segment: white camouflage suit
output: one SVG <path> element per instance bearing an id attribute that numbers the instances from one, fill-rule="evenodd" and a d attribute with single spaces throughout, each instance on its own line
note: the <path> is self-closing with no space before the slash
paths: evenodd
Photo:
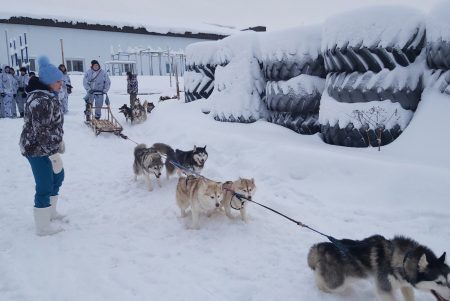
<path id="1" fill-rule="evenodd" d="M 13 118 L 16 114 L 14 98 L 16 94 L 18 89 L 18 85 L 17 81 L 11 74 L 7 73 L 10 68 L 5 67 L 3 71 L 0 75 L 0 97 L 2 97 L 2 107 L 3 111 L 2 113 L 2 117 Z"/>
<path id="2" fill-rule="evenodd" d="M 101 117 L 101 107 L 103 106 L 104 96 L 109 91 L 111 82 L 107 72 L 100 68 L 97 72 L 91 68 L 85 72 L 83 82 L 83 86 L 87 93 L 86 97 L 88 102 L 92 104 L 96 107 L 95 112 L 95 116 L 97 119 Z M 109 103 L 106 104 L 109 105 Z"/>
<path id="3" fill-rule="evenodd" d="M 60 101 L 62 108 L 64 114 L 68 113 L 68 96 L 69 98 L 68 89 L 67 91 L 68 86 L 71 86 L 71 81 L 69 76 L 66 71 L 66 73 L 63 73 L 63 84 L 59 93 L 59 95 L 58 97 Z"/>

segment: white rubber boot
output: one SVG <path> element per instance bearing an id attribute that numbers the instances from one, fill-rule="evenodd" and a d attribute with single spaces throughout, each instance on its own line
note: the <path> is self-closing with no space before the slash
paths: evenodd
<path id="1" fill-rule="evenodd" d="M 52 235 L 57 233 L 63 231 L 63 229 L 52 224 L 50 219 L 51 217 L 51 213 L 52 207 L 50 206 L 51 207 L 41 208 L 34 208 L 34 217 L 36 229 L 36 233 L 39 237 L 40 236 Z"/>
<path id="2" fill-rule="evenodd" d="M 59 213 L 56 208 L 57 207 L 58 197 L 59 196 L 52 196 L 50 197 L 51 211 L 51 215 L 50 219 L 53 220 L 61 220 L 65 219 L 66 215 Z"/>

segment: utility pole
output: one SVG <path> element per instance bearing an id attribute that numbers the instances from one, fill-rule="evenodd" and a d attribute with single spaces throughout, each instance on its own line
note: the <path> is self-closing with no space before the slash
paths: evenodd
<path id="1" fill-rule="evenodd" d="M 180 92 L 179 87 L 178 72 L 178 65 L 175 65 L 175 73 L 176 83 L 176 87 L 177 99 L 180 100 Z"/>
<path id="2" fill-rule="evenodd" d="M 64 51 L 63 43 L 63 39 L 60 39 L 61 56 L 62 60 L 62 64 L 66 65 L 65 64 Z"/>
<path id="3" fill-rule="evenodd" d="M 5 35 L 6 45 L 5 43 L 6 47 L 8 61 L 8 65 L 11 65 L 10 56 L 9 49 L 8 34 L 6 29 L 5 31 Z"/>
<path id="4" fill-rule="evenodd" d="M 170 69 L 169 72 L 170 83 L 170 87 L 172 87 L 172 72 L 170 62 L 170 48 L 168 48 L 168 60 Z"/>

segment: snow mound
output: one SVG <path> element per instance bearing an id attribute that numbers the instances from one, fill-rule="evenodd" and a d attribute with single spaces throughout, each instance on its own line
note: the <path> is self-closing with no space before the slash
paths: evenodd
<path id="1" fill-rule="evenodd" d="M 219 121 L 242 122 L 253 122 L 261 118 L 265 117 L 265 107 L 262 100 L 265 89 L 265 81 L 260 67 L 256 58 L 240 57 L 233 60 L 225 67 L 218 66 L 216 69 L 214 90 L 210 98 L 212 105 L 212 113 L 214 118 Z"/>
<path id="2" fill-rule="evenodd" d="M 186 60 L 186 66 L 203 65 L 218 65 L 217 59 L 217 55 L 218 45 L 217 41 L 207 41 L 205 42 L 200 42 L 191 44 L 187 46 L 185 50 Z"/>
<path id="3" fill-rule="evenodd" d="M 327 20 L 324 25 L 322 35 L 322 51 L 324 52 L 328 49 L 350 47 L 363 47 L 374 48 L 381 47 L 385 48 L 390 47 L 402 49 L 406 46 L 414 47 L 417 45 L 411 44 L 411 38 L 425 31 L 425 26 L 424 15 L 417 10 L 403 6 L 375 6 L 368 8 L 364 8 L 341 14 L 332 17 Z M 416 43 L 421 42 L 417 39 Z"/>
<path id="4" fill-rule="evenodd" d="M 427 38 L 428 42 L 433 42 L 450 41 L 450 1 L 443 1 L 434 7 L 427 17 L 427 23 L 426 21 L 427 31 Z"/>
<path id="5" fill-rule="evenodd" d="M 289 29 L 270 32 L 261 34 L 260 38 L 261 54 L 261 59 L 264 61 L 299 61 L 299 62 L 317 59 L 321 52 L 321 36 L 322 26 L 304 26 Z"/>

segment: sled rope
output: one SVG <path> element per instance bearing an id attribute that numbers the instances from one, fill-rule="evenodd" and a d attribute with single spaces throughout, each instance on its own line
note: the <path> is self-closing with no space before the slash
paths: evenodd
<path id="1" fill-rule="evenodd" d="M 121 133 L 120 132 L 119 136 L 124 139 L 127 140 L 129 140 L 137 145 L 140 144 L 135 141 L 131 139 L 127 136 Z"/>
<path id="2" fill-rule="evenodd" d="M 325 237 L 339 249 L 343 254 L 347 254 L 349 249 L 345 246 L 337 239 L 332 236 L 323 233 L 307 225 L 288 216 L 274 209 L 262 204 L 255 201 L 250 198 L 248 198 L 241 194 L 237 193 L 234 191 L 230 189 L 224 188 L 227 190 L 231 192 L 237 199 L 243 203 L 246 201 L 251 202 L 258 205 L 279 215 L 293 222 L 299 226 L 310 230 L 316 233 Z"/>
<path id="3" fill-rule="evenodd" d="M 281 216 L 301 227 L 305 228 L 327 238 L 331 243 L 333 243 L 344 256 L 348 255 L 349 253 L 348 247 L 343 244 L 337 239 L 332 236 L 323 233 L 309 226 L 286 215 L 274 209 L 262 204 L 255 201 L 250 198 L 248 198 L 241 194 L 236 192 L 232 189 L 224 188 L 232 193 L 234 198 L 235 196 L 242 204 L 248 201 L 260 206 Z M 159 154 L 163 157 L 170 163 L 177 168 L 181 169 L 186 173 L 192 175 L 203 178 L 209 181 L 216 182 L 206 177 L 201 175 L 190 168 L 186 167 L 179 163 L 172 160 L 167 159 L 167 156 L 163 154 Z M 123 134 L 118 135 L 126 140 L 129 140 L 133 142 L 137 145 L 139 144 Z M 232 205 L 232 208 L 236 210 L 241 210 L 234 208 Z"/>

